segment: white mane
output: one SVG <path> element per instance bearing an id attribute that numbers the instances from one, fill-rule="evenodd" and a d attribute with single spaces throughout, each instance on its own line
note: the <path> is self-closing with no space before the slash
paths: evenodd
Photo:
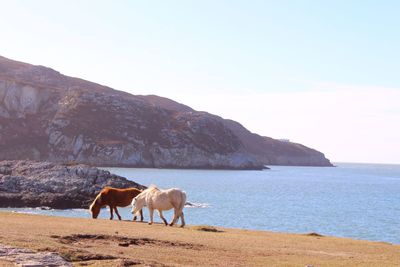
<path id="1" fill-rule="evenodd" d="M 144 189 L 142 193 L 154 191 L 161 191 L 156 185 L 152 184 L 146 189 L 145 190 Z"/>

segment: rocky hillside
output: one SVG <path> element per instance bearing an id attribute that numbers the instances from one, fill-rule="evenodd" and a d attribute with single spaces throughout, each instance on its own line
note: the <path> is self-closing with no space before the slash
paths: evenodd
<path id="1" fill-rule="evenodd" d="M 324 154 L 318 151 L 296 143 L 282 141 L 252 133 L 236 121 L 220 118 L 220 117 L 203 112 L 203 116 L 211 116 L 222 122 L 224 126 L 233 132 L 240 141 L 243 149 L 265 165 L 277 165 L 300 166 L 332 166 L 329 160 L 325 158 Z M 137 96 L 147 100 L 154 105 L 178 112 L 187 112 L 192 113 L 196 111 L 187 106 L 166 98 L 152 95 L 146 96 Z"/>
<path id="2" fill-rule="evenodd" d="M 87 208 L 99 192 L 106 186 L 121 188 L 135 187 L 143 190 L 145 187 L 129 180 L 106 171 L 80 164 L 72 165 L 59 164 L 48 162 L 18 161 L 0 161 L 0 207 L 38 207 L 43 206 L 60 209 L 73 208 Z"/>
<path id="3" fill-rule="evenodd" d="M 330 162 L 321 153 L 297 144 L 286 143 L 252 134 L 239 124 L 205 112 L 198 112 L 186 106 L 158 96 L 136 96 L 80 79 L 65 76 L 54 70 L 41 66 L 35 66 L 0 57 L 0 160 L 11 159 L 27 159 L 58 162 L 67 162 L 72 161 L 100 166 L 128 166 L 145 167 L 259 169 L 265 164 L 330 166 Z"/>

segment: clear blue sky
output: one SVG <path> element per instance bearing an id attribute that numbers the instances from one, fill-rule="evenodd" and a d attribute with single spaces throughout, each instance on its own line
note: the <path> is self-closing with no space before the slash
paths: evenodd
<path id="1" fill-rule="evenodd" d="M 172 98 L 200 110 L 205 110 L 240 122 L 251 130 L 266 136 L 291 139 L 322 151 L 333 161 L 374 162 L 400 163 L 400 1 L 173 1 L 52 1 L 1 1 L 2 13 L 0 17 L 0 55 L 27 62 L 52 67 L 67 75 L 80 77 L 135 94 L 155 94 Z"/>

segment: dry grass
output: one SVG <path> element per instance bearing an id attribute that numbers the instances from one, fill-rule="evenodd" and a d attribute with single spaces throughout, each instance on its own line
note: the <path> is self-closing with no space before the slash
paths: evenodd
<path id="1" fill-rule="evenodd" d="M 14 267 L 16 266 L 12 263 L 8 261 L 2 260 L 0 260 L 0 266 L 3 267 Z"/>
<path id="2" fill-rule="evenodd" d="M 63 218 L 0 212 L 0 243 L 41 251 L 56 251 L 71 261 L 77 266 L 213 266 L 373 266 L 400 266 L 400 246 L 379 242 L 358 241 L 349 239 L 313 235 L 302 235 L 240 230 L 236 229 L 216 228 L 208 226 L 196 226 L 184 228 L 172 227 L 166 227 L 160 224 L 150 226 L 144 223 L 123 221 Z"/>

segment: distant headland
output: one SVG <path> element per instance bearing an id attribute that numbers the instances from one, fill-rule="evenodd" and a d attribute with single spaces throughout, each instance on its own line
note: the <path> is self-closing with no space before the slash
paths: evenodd
<path id="1" fill-rule="evenodd" d="M 263 169 L 265 165 L 322 166 L 333 166 L 322 153 L 303 145 L 262 136 L 252 133 L 237 122 L 204 112 L 196 111 L 189 107 L 169 99 L 153 95 L 134 95 L 84 80 L 63 75 L 52 69 L 41 66 L 36 66 L 0 57 L 0 160 L 16 160 L 25 159 L 66 163 L 71 162 L 83 163 L 98 166 L 112 166 L 166 168 L 233 169 Z"/>

